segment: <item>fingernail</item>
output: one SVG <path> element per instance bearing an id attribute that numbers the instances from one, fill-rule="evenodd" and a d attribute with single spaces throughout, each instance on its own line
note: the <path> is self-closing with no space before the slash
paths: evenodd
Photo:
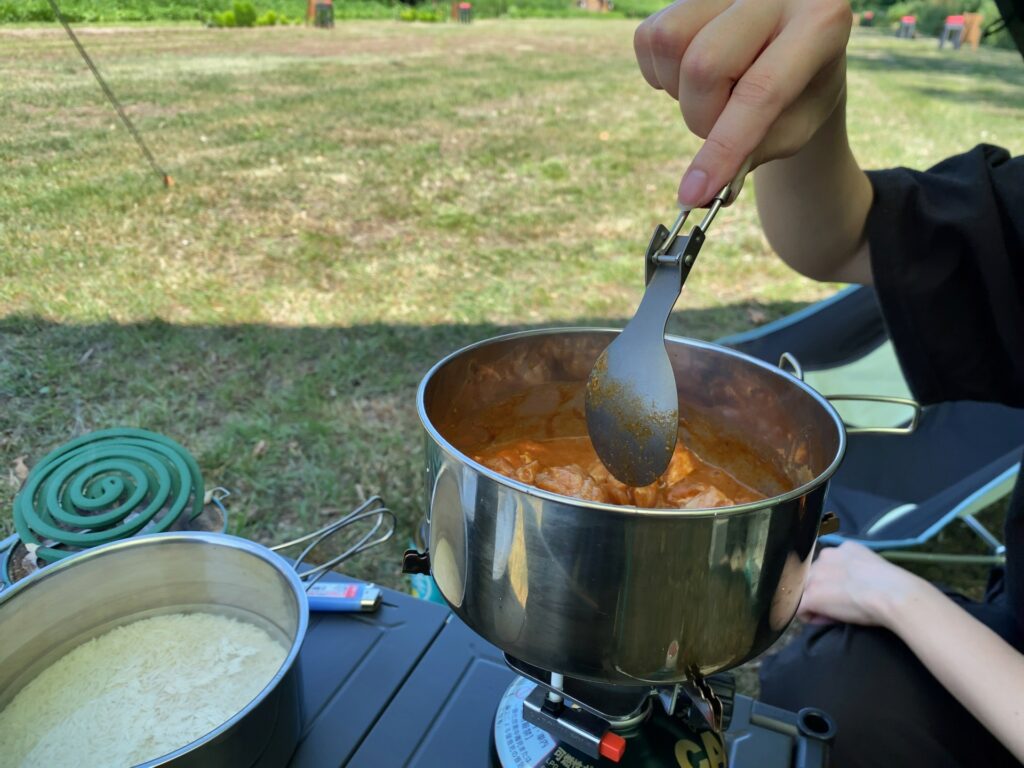
<path id="1" fill-rule="evenodd" d="M 706 190 L 708 179 L 707 175 L 703 170 L 690 168 L 684 175 L 681 181 L 678 192 L 678 199 L 681 204 L 695 206 L 699 205 L 705 201 Z"/>

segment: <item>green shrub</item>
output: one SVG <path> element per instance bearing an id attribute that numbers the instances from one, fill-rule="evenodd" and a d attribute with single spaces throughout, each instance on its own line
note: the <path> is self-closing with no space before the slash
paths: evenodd
<path id="1" fill-rule="evenodd" d="M 73 23 L 134 22 L 159 21 L 199 21 L 214 25 L 218 24 L 215 17 L 231 5 L 232 0 L 60 0 L 60 7 L 66 18 Z M 53 23 L 55 18 L 47 0 L 0 0 L 0 23 Z M 307 0 L 250 0 L 259 12 L 273 10 L 278 16 L 277 24 L 283 24 L 285 18 L 304 18 Z"/>
<path id="2" fill-rule="evenodd" d="M 444 16 L 440 10 L 436 7 L 431 9 L 418 9 L 416 12 L 416 21 L 432 23 L 444 21 Z"/>
<path id="3" fill-rule="evenodd" d="M 942 33 L 946 17 L 953 14 L 958 14 L 962 12 L 962 4 L 957 0 L 940 0 L 940 2 L 931 2 L 921 3 L 913 15 L 917 15 L 917 28 L 920 34 L 931 36 L 937 36 Z"/>
<path id="4" fill-rule="evenodd" d="M 421 22 L 434 23 L 443 21 L 445 17 L 443 12 L 435 6 L 430 8 L 421 7 L 417 8 L 408 7 L 401 10 L 398 14 L 399 20 L 409 22 Z"/>
<path id="5" fill-rule="evenodd" d="M 232 8 L 235 20 L 235 26 L 242 27 L 251 27 L 255 25 L 258 16 L 255 8 L 250 0 L 235 0 Z"/>
<path id="6" fill-rule="evenodd" d="M 564 18 L 575 17 L 592 19 L 635 18 L 643 18 L 663 8 L 668 3 L 656 0 L 614 0 L 614 11 L 609 13 L 593 13 L 579 8 L 574 0 L 473 0 L 473 12 L 475 17 L 541 18 Z"/>
<path id="7" fill-rule="evenodd" d="M 372 1 L 367 2 L 360 0 L 344 0 L 340 2 L 336 1 L 334 5 L 336 20 L 371 19 L 396 19 L 396 8 L 384 2 Z"/>
<path id="8" fill-rule="evenodd" d="M 221 12 L 215 12 L 212 16 L 212 22 L 215 27 L 236 27 L 236 20 L 234 12 L 231 10 Z"/>
<path id="9" fill-rule="evenodd" d="M 255 25 L 260 27 L 267 26 L 275 26 L 280 23 L 283 24 L 287 24 L 287 17 L 279 17 L 275 11 L 269 10 L 257 17 Z"/>
<path id="10" fill-rule="evenodd" d="M 669 3 L 659 0 L 614 0 L 614 10 L 628 18 L 645 18 L 659 11 Z"/>
<path id="11" fill-rule="evenodd" d="M 48 23 L 56 20 L 52 10 L 46 2 L 26 2 L 10 2 L 0 3 L 0 22 L 37 22 Z M 75 14 L 64 12 L 69 21 L 76 20 L 71 17 Z"/>

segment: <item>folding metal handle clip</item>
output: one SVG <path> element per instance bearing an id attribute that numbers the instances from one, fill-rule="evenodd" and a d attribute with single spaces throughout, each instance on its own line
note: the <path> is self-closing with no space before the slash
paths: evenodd
<path id="1" fill-rule="evenodd" d="M 706 238 L 706 233 L 721 207 L 730 199 L 731 184 L 725 186 L 708 204 L 706 213 L 700 223 L 694 226 L 690 233 L 680 238 L 680 234 L 693 208 L 684 206 L 670 229 L 659 223 L 652 236 L 645 255 L 645 279 L 649 283 L 654 272 L 659 266 L 678 267 L 680 287 L 684 283 Z"/>

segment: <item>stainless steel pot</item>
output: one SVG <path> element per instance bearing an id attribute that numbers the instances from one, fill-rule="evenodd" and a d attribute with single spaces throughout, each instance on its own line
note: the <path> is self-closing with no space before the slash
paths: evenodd
<path id="1" fill-rule="evenodd" d="M 173 765 L 177 768 L 211 768 L 221 766 L 284 765 L 297 743 L 300 725 L 298 680 L 294 665 L 307 628 L 307 598 L 299 578 L 282 559 L 260 545 L 225 534 L 192 532 L 143 536 L 106 545 L 60 560 L 0 594 L 0 710 L 40 672 L 78 645 L 117 626 L 154 615 L 197 610 L 216 612 L 255 623 L 277 638 L 290 650 L 278 671 L 254 700 L 215 730 L 172 753 L 149 762 L 145 766 Z"/>
<path id="2" fill-rule="evenodd" d="M 730 668 L 760 654 L 780 636 L 796 612 L 818 533 L 827 481 L 840 464 L 846 442 L 842 422 L 827 400 L 792 375 L 732 350 L 699 341 L 669 337 L 667 347 L 676 376 L 687 443 L 702 456 L 768 493 L 765 501 L 712 510 L 650 510 L 588 502 L 552 494 L 495 473 L 471 458 L 474 448 L 512 437 L 542 438 L 586 434 L 582 387 L 595 360 L 617 332 L 588 329 L 529 331 L 488 340 L 457 351 L 434 366 L 419 386 L 418 409 L 426 434 L 430 566 L 435 580 L 452 609 L 475 631 L 511 655 L 537 667 L 580 678 L 620 684 L 669 683 Z"/>

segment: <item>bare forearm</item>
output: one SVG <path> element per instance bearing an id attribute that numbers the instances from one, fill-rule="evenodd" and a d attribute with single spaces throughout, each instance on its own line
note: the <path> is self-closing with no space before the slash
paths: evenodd
<path id="1" fill-rule="evenodd" d="M 795 270 L 816 280 L 863 283 L 871 283 L 869 252 L 864 233 L 865 222 L 872 200 L 872 189 L 867 177 L 857 164 L 849 145 L 846 129 L 844 95 L 832 114 L 807 144 L 795 155 L 760 166 L 755 173 L 756 198 L 762 226 L 773 248 L 781 258 Z"/>
<path id="2" fill-rule="evenodd" d="M 994 632 L 971 616 L 929 583 L 916 577 L 905 595 L 887 596 L 880 612 L 884 624 L 902 639 L 929 670 L 962 705 L 1020 760 L 1024 761 L 1024 657 Z"/>

